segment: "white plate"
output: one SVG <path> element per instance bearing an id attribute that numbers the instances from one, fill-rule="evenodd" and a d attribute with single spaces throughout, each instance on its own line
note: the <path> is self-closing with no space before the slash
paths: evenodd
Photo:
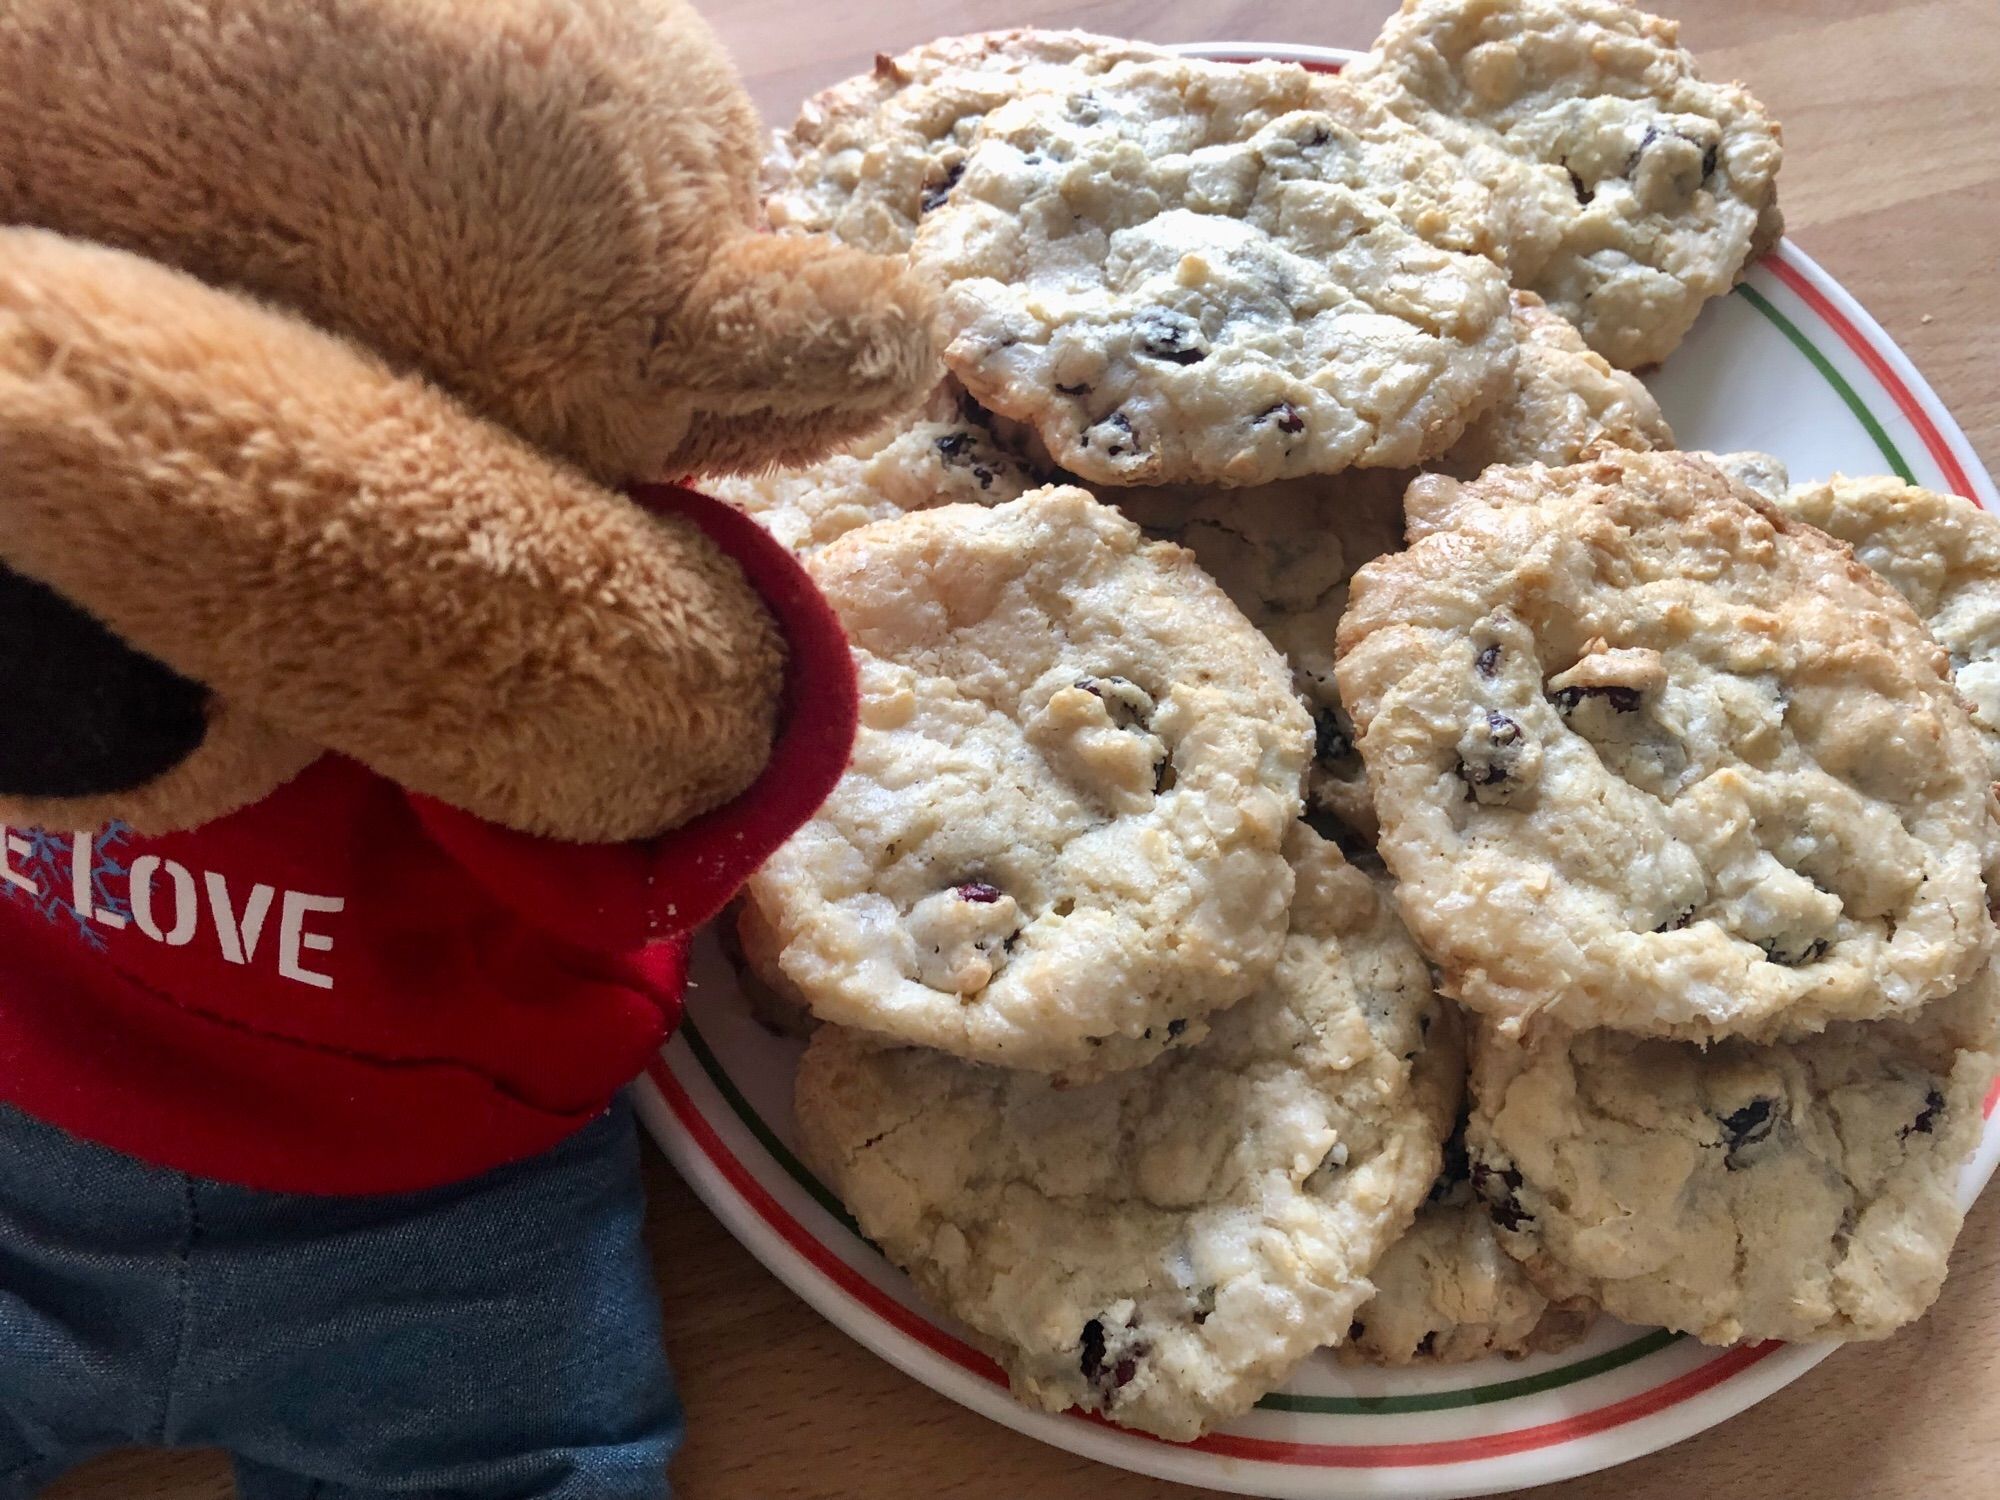
<path id="1" fill-rule="evenodd" d="M 711 938 L 697 949 L 689 1021 L 655 1067 L 641 1102 L 646 1123 L 702 1199 L 764 1264 L 830 1320 L 917 1380 L 1018 1431 L 1109 1464 L 1214 1490 L 1311 1500 L 1379 1496 L 1450 1500 L 1573 1477 L 1645 1454 L 1722 1422 L 1802 1375 L 1832 1351 L 1828 1346 L 1765 1345 L 1716 1351 L 1663 1333 L 1605 1324 L 1583 1345 L 1555 1356 L 1419 1371 L 1352 1370 L 1322 1354 L 1249 1416 L 1191 1446 L 1123 1432 L 1089 1416 L 1034 1413 L 1009 1399 L 1000 1371 L 924 1305 L 798 1161 L 792 1149 L 791 1081 L 799 1049 L 758 1027 Z M 1907 360 L 1860 307 L 1796 248 L 1784 243 L 1731 295 L 1710 305 L 1687 342 L 1650 381 L 1685 448 L 1768 450 L 1788 462 L 1795 479 L 1885 471 L 1995 507 L 1996 491 L 1962 433 Z M 1189 50 L 1228 60 L 1275 57 L 1335 68 L 1348 54 L 1321 48 L 1218 44 Z M 2000 1163 L 2000 1131 L 1989 1099 L 1987 1133 L 1961 1184 L 1968 1203 Z"/>

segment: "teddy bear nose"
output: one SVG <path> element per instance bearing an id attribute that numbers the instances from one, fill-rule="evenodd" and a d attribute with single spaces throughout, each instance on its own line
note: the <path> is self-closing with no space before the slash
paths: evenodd
<path id="1" fill-rule="evenodd" d="M 44 585 L 0 566 L 0 794 L 19 798 L 91 796 L 135 790 L 180 764 L 200 746 L 207 732 L 208 690 L 127 645 L 96 619 Z"/>

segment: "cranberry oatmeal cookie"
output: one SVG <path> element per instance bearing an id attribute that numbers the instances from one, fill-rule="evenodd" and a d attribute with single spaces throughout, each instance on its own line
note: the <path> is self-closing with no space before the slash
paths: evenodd
<path id="1" fill-rule="evenodd" d="M 1838 1024 L 1802 1043 L 1766 1047 L 1734 1039 L 1708 1047 L 1601 1031 L 1550 1035 L 1525 1049 L 1489 1033 L 1478 1045 L 1470 1142 L 1474 1179 L 1500 1225 L 1502 1242 L 1547 1292 L 1594 1297 L 1615 1317 L 1691 1332 L 1706 1342 L 1882 1338 L 1920 1317 L 1937 1295 L 1962 1218 L 1957 1192 L 1959 1169 L 1980 1138 L 1984 1102 L 1995 1073 L 1996 979 L 1984 970 L 1964 992 L 1933 1003 L 1911 1020 Z"/>
<path id="2" fill-rule="evenodd" d="M 778 962 L 779 943 L 752 902 L 739 899 L 715 925 L 723 955 L 731 967 L 754 1020 L 772 1035 L 802 1041 L 808 1039 L 819 1025 L 803 995 L 784 976 Z"/>
<path id="3" fill-rule="evenodd" d="M 1333 648 L 1351 577 L 1362 564 L 1401 547 L 1404 527 L 1402 497 L 1417 471 L 1370 470 L 1231 491 L 1189 486 L 1113 491 L 1109 497 L 1151 533 L 1187 545 L 1250 619 L 1287 655 L 1300 696 L 1316 719 L 1316 748 L 1308 786 L 1308 803 L 1366 841 L 1375 837 L 1376 819 L 1351 721 L 1340 701 Z M 1475 475 L 1493 463 L 1543 462 L 1565 464 L 1600 449 L 1672 447 L 1672 434 L 1652 397 L 1635 378 L 1612 369 L 1530 293 L 1515 293 L 1513 312 L 1521 346 L 1513 390 L 1436 463 L 1441 471 Z"/>
<path id="4" fill-rule="evenodd" d="M 1070 89 L 1124 61 L 1166 58 L 1162 49 L 1082 32 L 1022 29 L 941 39 L 893 58 L 880 57 L 873 72 L 847 81 L 809 100 L 794 126 L 776 135 L 765 169 L 767 218 L 781 231 L 830 233 L 859 248 L 891 255 L 907 252 L 924 217 L 945 202 L 961 173 L 968 148 L 986 114 L 1026 92 Z"/>
<path id="5" fill-rule="evenodd" d="M 1432 466 L 1440 471 L 1471 479 L 1493 464 L 1571 464 L 1604 447 L 1643 451 L 1674 448 L 1674 435 L 1656 400 L 1636 377 L 1616 369 L 1587 346 L 1573 325 L 1530 292 L 1515 292 L 1512 304 L 1519 352 L 1511 391 L 1496 407 L 1474 422 L 1455 446 Z"/>
<path id="6" fill-rule="evenodd" d="M 996 437 L 984 415 L 945 389 L 914 418 L 885 429 L 842 452 L 807 467 L 705 481 L 705 491 L 749 514 L 790 548 L 807 555 L 861 527 L 908 512 L 957 503 L 995 505 L 1014 500 L 1046 483 L 1046 478 Z"/>
<path id="7" fill-rule="evenodd" d="M 1955 682 L 1981 731 L 1994 777 L 2000 780 L 2000 518 L 1961 497 L 1925 490 L 1891 477 L 1836 477 L 1829 481 L 1792 488 L 1781 502 L 1786 512 L 1852 546 L 1858 559 L 1882 576 L 1906 598 L 1950 656 Z"/>
<path id="8" fill-rule="evenodd" d="M 1110 492 L 1122 509 L 1149 532 L 1184 545 L 1289 662 L 1295 689 L 1314 719 L 1314 755 L 1307 783 L 1307 804 L 1366 841 L 1375 835 L 1375 817 L 1351 723 L 1340 701 L 1335 676 L 1334 640 L 1353 574 L 1363 563 L 1402 546 L 1402 492 L 1413 475 L 1407 471 L 1352 471 L 1335 477 L 1285 481 L 1240 491 L 1172 487 Z"/>
<path id="9" fill-rule="evenodd" d="M 1445 1167 L 1410 1229 L 1390 1247 L 1371 1273 L 1377 1295 L 1361 1308 L 1339 1353 L 1343 1363 L 1394 1366 L 1471 1362 L 1497 1355 L 1512 1358 L 1565 1349 L 1585 1336 L 1596 1318 L 1596 1306 L 1583 1295 L 1554 1301 L 1536 1286 L 1522 1266 L 1501 1248 L 1499 1232 L 1490 1211 L 1474 1192 L 1462 1129 L 1445 1146 Z"/>
<path id="10" fill-rule="evenodd" d="M 1301 824 L 1289 836 L 1298 886 L 1282 960 L 1265 989 L 1215 1020 L 1208 1039 L 1140 1070 L 1069 1090 L 1037 1077 L 823 1027 L 800 1066 L 796 1105 L 806 1155 L 854 1212 L 864 1232 L 1006 1366 L 1019 1399 L 1056 1411 L 1078 1405 L 1145 1432 L 1186 1440 L 1246 1410 L 1321 1344 L 1337 1342 L 1371 1291 L 1368 1270 L 1407 1223 L 1435 1175 L 1464 1072 L 1455 1016 L 1432 995 L 1425 966 L 1378 887 Z"/>
<path id="11" fill-rule="evenodd" d="M 1659 363 L 1677 347 L 1707 300 L 1729 291 L 1749 261 L 1775 243 L 1783 231 L 1775 190 L 1782 154 L 1779 129 L 1759 102 L 1738 85 L 1707 82 L 1678 40 L 1678 26 L 1617 0 L 1405 0 L 1369 54 L 1348 70 L 1354 83 L 1462 153 L 1469 169 L 1493 190 L 1512 277 L 1578 326 L 1590 345 L 1623 369 Z"/>
<path id="12" fill-rule="evenodd" d="M 1382 828 L 1380 843 L 1415 936 L 1442 970 L 1444 991 L 1516 1032 L 1533 1019 L 1690 1038 L 1802 1035 L 1836 1020 L 1904 1015 L 1969 983 L 1995 944 L 1985 877 L 1997 853 L 1994 803 L 1979 735 L 1947 680 L 1945 657 L 1898 594 L 1818 531 L 1782 516 L 1695 455 L 1617 453 L 1569 469 L 1495 468 L 1470 484 L 1426 476 L 1406 494 L 1412 545 L 1361 570 L 1340 630 L 1338 682 L 1355 724 Z"/>
<path id="13" fill-rule="evenodd" d="M 1203 1036 L 1209 1014 L 1244 999 L 1267 978 L 1283 944 L 1292 878 L 1282 850 L 1286 827 L 1298 817 L 1312 731 L 1280 657 L 1181 548 L 1146 541 L 1136 526 L 1079 490 L 1059 488 L 990 509 L 959 505 L 904 516 L 851 533 L 810 560 L 814 574 L 848 629 L 861 670 L 862 728 L 850 772 L 821 812 L 754 879 L 749 890 L 784 975 L 821 1018 L 969 1057 L 1080 1078 L 1138 1064 Z"/>
<path id="14" fill-rule="evenodd" d="M 1348 468 L 1408 466 L 1442 451 L 1507 388 L 1515 342 L 1505 275 L 1487 255 L 1487 195 L 1444 148 L 1334 81 L 1286 64 L 1179 61 L 1123 64 L 1081 92 L 1027 96 L 989 115 L 949 201 L 926 220 L 913 252 L 919 267 L 945 285 L 946 362 L 982 405 L 1032 424 L 1058 463 L 1086 480 L 1111 486 L 1195 482 L 1243 486 Z"/>

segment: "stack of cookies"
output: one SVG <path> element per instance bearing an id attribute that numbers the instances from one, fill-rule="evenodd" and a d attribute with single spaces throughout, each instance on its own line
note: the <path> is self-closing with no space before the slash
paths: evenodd
<path id="1" fill-rule="evenodd" d="M 1184 1439 L 1243 1412 L 1317 1348 L 1391 1365 L 1554 1349 L 1604 1311 L 1712 1339 L 1881 1337 L 1929 1306 L 1960 1222 L 1953 1188 L 1996 1068 L 1989 883 L 2000 866 L 2000 526 L 1969 505 L 1878 479 L 1793 488 L 1768 458 L 1684 454 L 1633 368 L 1659 361 L 1777 234 L 1778 129 L 1744 90 L 1705 81 L 1668 24 L 1613 0 L 1408 0 L 1370 54 L 1337 78 L 1282 64 L 1210 64 L 1088 34 L 1020 32 L 934 43 L 814 100 L 769 163 L 772 225 L 910 257 L 940 289 L 950 375 L 923 410 L 822 465 L 717 486 L 803 555 L 852 636 L 864 704 L 854 765 L 826 807 L 752 882 L 737 945 L 771 1023 L 811 1034 L 795 1097 L 805 1151 L 873 1240 L 1006 1366 L 1021 1399 Z"/>

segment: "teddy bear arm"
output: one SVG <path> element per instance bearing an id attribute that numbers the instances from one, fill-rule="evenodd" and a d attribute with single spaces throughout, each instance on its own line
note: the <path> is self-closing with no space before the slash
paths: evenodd
<path id="1" fill-rule="evenodd" d="M 608 841 L 655 835 L 733 797 L 756 777 L 772 740 L 785 657 L 778 630 L 737 566 L 686 519 L 657 519 L 340 339 L 141 259 L 35 230 L 0 230 L 0 447 L 9 457 L 0 562 L 56 589 L 132 645 L 299 742 L 340 751 L 410 788 L 512 828 L 573 840 Z"/>
<path id="2" fill-rule="evenodd" d="M 433 380 L 483 414 L 612 484 L 805 460 L 914 403 L 934 374 L 926 299 L 897 266 L 825 244 L 772 245 L 755 233 L 761 135 L 754 110 L 714 35 L 686 0 L 484 0 L 476 5 L 363 0 L 248 6 L 241 0 L 9 0 L 0 18 L 0 223 L 31 224 L 114 245 L 276 302 Z"/>
<path id="3" fill-rule="evenodd" d="M 899 264 L 817 237 L 763 236 L 738 237 L 718 252 L 655 353 L 656 377 L 685 394 L 694 415 L 675 461 L 692 473 L 725 473 L 810 461 L 917 404 L 941 375 L 933 336 L 934 296 Z"/>

